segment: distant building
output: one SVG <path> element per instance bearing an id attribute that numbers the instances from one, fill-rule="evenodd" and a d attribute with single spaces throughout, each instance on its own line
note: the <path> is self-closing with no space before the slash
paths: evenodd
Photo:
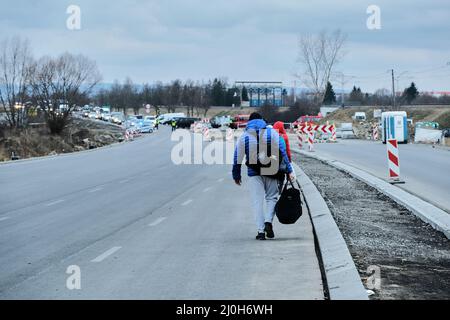
<path id="1" fill-rule="evenodd" d="M 424 91 L 420 92 L 420 95 L 428 95 L 436 97 L 449 96 L 450 96 L 450 91 Z"/>
<path id="2" fill-rule="evenodd" d="M 284 106 L 283 86 L 282 82 L 274 81 L 236 81 L 235 86 L 240 89 L 241 94 L 244 87 L 247 89 L 249 100 L 249 107 L 260 107 L 264 105 L 268 104 L 276 106 Z"/>

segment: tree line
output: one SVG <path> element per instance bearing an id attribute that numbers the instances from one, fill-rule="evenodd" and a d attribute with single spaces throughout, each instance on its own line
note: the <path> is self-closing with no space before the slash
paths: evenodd
<path id="1" fill-rule="evenodd" d="M 31 111 L 38 109 L 42 113 L 51 133 L 58 134 L 62 132 L 69 120 L 71 112 L 75 106 L 85 103 L 93 89 L 101 80 L 101 75 L 94 61 L 82 55 L 74 55 L 66 52 L 55 57 L 44 56 L 37 59 L 32 56 L 29 41 L 17 37 L 4 40 L 0 45 L 0 99 L 1 109 L 5 115 L 9 128 L 20 128 L 26 126 L 26 121 Z"/>
<path id="2" fill-rule="evenodd" d="M 174 112 L 180 109 L 185 109 L 188 116 L 206 116 L 207 113 L 211 106 L 240 106 L 240 94 L 239 89 L 235 87 L 229 88 L 226 80 L 218 78 L 204 82 L 195 82 L 191 80 L 183 81 L 178 79 L 167 83 L 157 82 L 153 85 L 146 83 L 142 85 L 137 85 L 129 77 L 122 83 L 116 81 L 108 88 L 100 89 L 93 97 L 93 102 L 98 105 L 102 106 L 107 105 L 117 110 L 122 110 L 125 112 L 132 108 L 136 114 L 142 108 L 149 104 L 159 114 L 162 107 L 166 108 L 168 112 Z"/>
<path id="3" fill-rule="evenodd" d="M 360 87 L 353 86 L 352 91 L 346 95 L 344 92 L 344 105 L 359 105 L 363 106 L 367 105 L 380 106 L 386 106 L 391 105 L 393 101 L 392 92 L 386 89 L 378 89 L 372 94 L 362 92 Z M 445 96 L 437 97 L 427 94 L 420 94 L 415 83 L 413 81 L 409 87 L 405 88 L 400 96 L 396 96 L 396 104 L 399 105 L 424 104 L 450 104 L 450 96 Z M 340 104 L 343 102 L 337 100 L 332 84 L 328 81 L 325 91 L 323 102 L 324 105 L 333 105 Z"/>

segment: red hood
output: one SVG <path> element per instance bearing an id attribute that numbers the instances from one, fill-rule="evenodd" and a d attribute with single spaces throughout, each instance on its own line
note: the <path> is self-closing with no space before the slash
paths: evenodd
<path id="1" fill-rule="evenodd" d="M 278 130 L 279 134 L 284 135 L 286 134 L 286 131 L 284 127 L 284 123 L 280 121 L 276 122 L 273 126 L 274 129 Z"/>

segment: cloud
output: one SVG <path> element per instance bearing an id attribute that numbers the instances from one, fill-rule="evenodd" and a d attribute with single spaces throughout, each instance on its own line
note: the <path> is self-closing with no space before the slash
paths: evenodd
<path id="1" fill-rule="evenodd" d="M 414 70 L 444 64 L 450 60 L 450 44 L 447 40 L 450 27 L 450 5 L 447 0 L 436 0 L 424 2 L 373 0 L 311 1 L 285 0 L 227 0 L 123 0 L 117 1 L 91 0 L 18 0 L 12 1 L 0 0 L 2 7 L 0 14 L 0 26 L 3 35 L 19 35 L 30 38 L 36 55 L 54 54 L 66 51 L 85 54 L 97 61 L 106 82 L 129 76 L 137 82 L 168 81 L 175 78 L 201 80 L 223 75 L 232 80 L 252 79 L 257 80 L 281 80 L 288 84 L 293 80 L 292 74 L 297 71 L 297 42 L 299 35 L 340 28 L 348 34 L 347 55 L 337 69 L 349 74 L 361 76 L 385 72 L 389 68 L 404 70 Z M 70 31 L 66 29 L 66 8 L 71 4 L 80 5 L 82 12 L 82 31 Z M 371 31 L 366 28 L 366 7 L 372 3 L 381 7 L 382 30 Z M 442 78 L 423 77 L 418 85 L 426 89 L 450 89 L 449 79 Z M 378 80 L 365 78 L 363 85 L 369 90 L 376 90 L 380 84 Z"/>

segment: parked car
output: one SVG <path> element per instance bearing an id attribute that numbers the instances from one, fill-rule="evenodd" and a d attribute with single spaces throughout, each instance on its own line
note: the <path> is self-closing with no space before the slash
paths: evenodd
<path id="1" fill-rule="evenodd" d="M 144 120 L 139 126 L 140 132 L 143 133 L 152 133 L 154 129 L 154 126 L 153 122 L 148 120 Z"/>
<path id="2" fill-rule="evenodd" d="M 188 129 L 192 126 L 191 125 L 198 121 L 200 121 L 200 118 L 184 117 L 179 117 L 181 118 L 176 118 L 176 124 L 177 128 Z"/>
<path id="3" fill-rule="evenodd" d="M 156 116 L 146 116 L 142 119 L 144 119 L 144 121 L 151 121 L 154 125 L 156 122 Z"/>
<path id="4" fill-rule="evenodd" d="M 110 118 L 110 120 L 112 123 L 120 125 L 124 123 L 122 122 L 125 122 L 125 118 L 122 112 L 112 112 Z"/>
<path id="5" fill-rule="evenodd" d="M 82 111 L 82 116 L 86 118 L 89 117 L 89 112 L 90 114 L 91 110 L 90 108 L 83 108 Z"/>
<path id="6" fill-rule="evenodd" d="M 445 128 L 447 129 L 443 129 L 442 132 L 443 136 L 446 138 L 450 138 L 450 128 Z"/>
<path id="7" fill-rule="evenodd" d="M 141 126 L 144 120 L 143 121 L 143 116 L 139 115 L 131 115 L 127 117 L 126 126 L 127 128 L 132 127 L 137 127 L 137 128 Z"/>
<path id="8" fill-rule="evenodd" d="M 89 112 L 88 117 L 90 119 L 97 119 L 97 117 L 98 113 L 96 112 Z"/>
<path id="9" fill-rule="evenodd" d="M 105 110 L 103 110 L 103 112 L 101 114 L 101 119 L 104 121 L 110 121 L 111 115 L 109 111 Z"/>

